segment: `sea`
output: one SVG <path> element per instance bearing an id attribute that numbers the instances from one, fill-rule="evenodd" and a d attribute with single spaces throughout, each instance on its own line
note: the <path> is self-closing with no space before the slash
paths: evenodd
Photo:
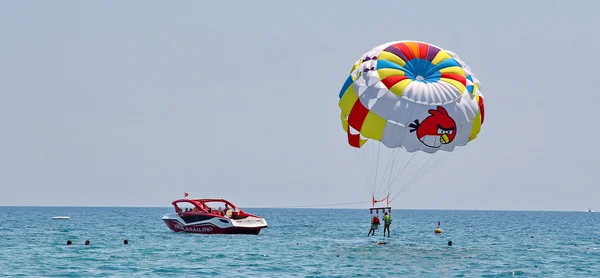
<path id="1" fill-rule="evenodd" d="M 492 211 L 392 210 L 391 237 L 383 237 L 383 226 L 378 229 L 375 236 L 368 236 L 371 216 L 368 209 L 278 208 L 241 208 L 246 211 L 265 217 L 270 226 L 257 235 L 213 235 L 176 233 L 168 229 L 161 219 L 162 215 L 173 212 L 173 207 L 157 208 L 83 207 L 0 207 L 0 276 L 6 277 L 362 277 L 600 277 L 600 213 L 575 212 Z M 51 216 L 70 216 L 69 220 L 52 220 Z M 442 233 L 434 233 L 439 220 Z"/>

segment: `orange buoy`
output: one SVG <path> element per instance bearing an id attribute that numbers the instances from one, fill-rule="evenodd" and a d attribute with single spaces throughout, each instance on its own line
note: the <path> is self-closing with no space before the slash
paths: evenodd
<path id="1" fill-rule="evenodd" d="M 439 228 L 436 228 L 435 231 L 436 234 L 439 234 L 443 231 Z"/>

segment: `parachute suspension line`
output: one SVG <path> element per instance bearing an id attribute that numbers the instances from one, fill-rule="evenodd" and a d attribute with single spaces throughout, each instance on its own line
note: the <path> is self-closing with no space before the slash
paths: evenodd
<path id="1" fill-rule="evenodd" d="M 361 158 L 362 158 L 365 171 L 365 185 L 367 186 L 367 190 L 369 188 L 372 182 L 372 166 L 370 162 L 369 164 L 369 150 L 365 151 L 363 148 L 367 149 L 371 146 L 366 145 L 368 146 L 362 145 L 364 146 L 360 148 Z M 368 142 L 364 144 L 368 144 L 371 142 Z"/>
<path id="2" fill-rule="evenodd" d="M 394 169 L 396 168 L 396 164 L 398 153 L 400 153 L 400 149 L 398 148 L 397 147 L 394 159 L 394 162 L 392 166 L 393 168 L 391 169 Z M 391 191 L 391 186 L 393 182 L 392 178 L 393 170 L 392 170 L 392 174 L 391 172 L 390 177 L 389 182 L 387 186 L 388 190 L 388 195 Z M 403 155 L 402 162 L 400 165 L 400 166 L 404 165 L 404 161 L 406 160 L 407 155 Z"/>
<path id="3" fill-rule="evenodd" d="M 442 155 L 436 156 L 439 152 L 439 151 L 432 154 L 425 164 L 419 169 L 415 175 L 410 178 L 407 182 L 392 199 L 393 201 L 397 197 L 406 189 L 411 185 L 416 183 L 419 180 L 427 173 L 438 165 L 454 152 L 446 152 Z M 436 157 L 436 159 L 432 158 Z"/>
<path id="4" fill-rule="evenodd" d="M 365 168 L 365 181 L 367 186 L 371 184 L 371 174 L 372 176 L 371 167 L 372 167 L 369 162 L 368 154 L 368 150 L 367 153 L 361 146 L 360 151 L 362 156 L 363 162 L 363 164 Z M 368 146 L 363 146 L 366 148 L 368 148 Z M 365 143 L 368 144 L 368 143 L 369 142 Z"/>
<path id="5" fill-rule="evenodd" d="M 310 207 L 314 207 L 333 206 L 351 205 L 358 204 L 362 204 L 369 203 L 371 202 L 363 201 L 359 201 L 361 202 L 357 202 L 337 203 L 323 204 L 303 205 L 298 205 L 286 206 L 268 207 L 269 208 L 293 208 Z"/>
<path id="6" fill-rule="evenodd" d="M 410 181 L 414 179 L 414 177 L 418 175 L 421 171 L 427 167 L 427 166 L 431 161 L 438 153 L 439 152 L 434 152 L 436 153 L 431 154 L 424 164 L 421 165 L 421 166 L 414 175 L 411 176 L 409 180 L 405 183 L 404 184 L 400 189 L 394 196 L 392 199 L 393 200 L 402 192 L 406 189 L 410 182 Z"/>
<path id="7" fill-rule="evenodd" d="M 447 152 L 437 157 L 437 159 L 431 164 L 422 172 L 417 174 L 417 175 L 412 182 L 410 181 L 408 182 L 411 182 L 411 185 L 416 183 L 424 176 L 432 170 L 437 166 L 447 159 L 452 153 L 453 152 Z"/>
<path id="8" fill-rule="evenodd" d="M 390 170 L 390 168 L 392 156 L 390 156 L 387 160 L 387 161 L 383 174 L 381 178 L 381 182 L 377 184 L 379 184 L 383 183 L 383 180 L 387 177 Z"/>
<path id="9" fill-rule="evenodd" d="M 402 192 L 413 184 L 421 177 L 425 175 L 431 169 L 432 165 L 436 164 L 440 159 L 444 157 L 444 155 L 438 155 L 441 153 L 438 151 L 429 157 L 429 158 L 426 162 L 406 183 L 404 187 L 399 191 Z"/>
<path id="10" fill-rule="evenodd" d="M 396 148 L 395 147 L 392 151 L 392 154 L 389 156 L 388 161 L 384 170 L 383 177 L 382 175 L 381 180 L 378 184 L 380 185 L 385 183 L 386 178 L 390 177 L 389 178 L 391 181 L 391 175 L 392 175 L 394 159 L 397 154 L 398 149 Z M 375 190 L 373 193 L 375 196 L 375 193 L 379 190 Z M 389 191 L 389 185 L 388 187 L 388 193 Z"/>
<path id="11" fill-rule="evenodd" d="M 367 189 L 371 186 L 375 187 L 375 183 L 373 183 L 374 178 L 373 177 L 373 167 L 372 163 L 369 163 L 372 155 L 370 155 L 371 151 L 368 150 L 373 148 L 372 142 L 366 142 L 363 146 L 357 149 L 359 156 L 360 166 Z"/>
<path id="12" fill-rule="evenodd" d="M 397 156 L 399 152 L 399 148 L 395 148 L 390 156 L 391 162 L 390 168 L 389 175 L 388 179 L 391 181 L 394 168 L 395 168 L 395 164 Z M 391 191 L 391 184 L 389 183 L 383 183 L 385 182 L 382 178 L 382 184 L 387 184 L 387 195 L 386 204 L 389 205 L 389 199 Z"/>
<path id="13" fill-rule="evenodd" d="M 371 183 L 373 184 L 373 188 L 377 187 L 376 179 L 378 168 L 378 160 L 374 159 L 378 159 L 377 146 L 375 145 L 380 145 L 376 142 L 378 141 L 371 140 L 370 149 L 369 153 L 371 154 L 370 160 L 368 160 L 372 162 L 374 161 L 376 163 L 370 163 L 371 165 Z"/>
<path id="14" fill-rule="evenodd" d="M 381 143 L 379 144 L 377 144 L 377 157 L 375 169 L 374 178 L 374 183 L 373 194 L 375 193 L 375 189 L 376 189 L 378 183 L 377 182 L 378 171 L 379 167 L 380 151 L 381 147 Z"/>
<path id="15" fill-rule="evenodd" d="M 390 156 L 390 162 L 389 171 L 387 172 L 387 176 L 382 179 L 381 180 L 381 184 L 387 184 L 387 186 L 388 196 L 390 193 L 390 183 L 392 180 L 392 175 L 394 174 L 394 170 L 396 166 L 396 160 L 398 156 L 399 150 L 398 148 L 395 148 Z M 387 177 L 388 181 L 386 183 L 386 179 Z"/>
<path id="16" fill-rule="evenodd" d="M 415 158 L 417 153 L 415 152 L 414 152 L 410 154 L 411 156 L 411 157 L 406 163 L 394 177 L 390 183 L 389 182 L 388 187 L 390 187 L 400 176 L 406 167 L 408 167 L 409 164 L 410 166 L 410 162 Z M 406 160 L 406 156 L 410 155 L 408 154 L 407 153 L 404 160 Z"/>
<path id="17" fill-rule="evenodd" d="M 380 199 L 384 193 L 380 191 L 387 189 L 387 204 L 389 204 L 389 197 L 391 190 L 391 186 L 393 183 L 393 179 L 392 179 L 398 154 L 402 148 L 398 146 L 398 147 L 392 149 L 391 154 L 389 154 L 388 166 L 386 167 L 382 178 L 380 184 L 380 185 L 384 185 L 374 190 L 373 194 L 379 196 Z M 393 134 L 392 132 L 392 137 L 396 137 L 395 136 L 399 129 L 394 129 Z M 403 133 L 398 141 L 402 141 L 406 134 L 407 133 Z M 386 175 L 390 177 L 386 187 L 385 178 L 386 180 Z M 407 155 L 404 156 L 404 160 Z M 381 144 L 378 145 L 381 146 Z M 378 154 L 379 156 L 379 151 Z"/>
<path id="18" fill-rule="evenodd" d="M 412 156 L 408 161 L 400 170 L 392 180 L 390 183 L 390 185 L 394 183 L 396 180 L 402 173 L 407 167 L 410 163 L 415 157 L 417 153 L 418 152 L 413 152 L 409 155 L 413 155 Z"/>
<path id="19" fill-rule="evenodd" d="M 366 154 L 365 153 L 363 149 L 362 149 L 364 146 L 358 149 L 358 150 L 360 154 L 361 162 L 364 171 L 365 182 L 368 186 L 370 178 L 369 165 L 365 162 L 367 162 L 367 159 L 365 157 Z"/>
<path id="20" fill-rule="evenodd" d="M 373 149 L 374 149 L 372 140 L 364 144 L 368 144 L 370 145 L 366 146 L 367 150 L 365 155 L 366 159 L 365 163 L 368 165 L 368 174 L 369 172 L 368 181 L 368 185 L 371 185 L 374 189 L 376 185 L 374 182 L 374 172 L 376 169 L 373 163 L 372 164 L 373 158 Z"/>
<path id="21" fill-rule="evenodd" d="M 380 183 L 381 187 L 377 190 L 376 195 L 378 195 L 381 199 L 385 194 L 384 190 L 385 192 L 387 189 L 387 196 L 389 196 L 390 195 L 391 183 L 394 171 L 397 158 L 399 153 L 400 153 L 400 149 L 398 148 L 394 148 L 391 153 L 389 159 L 389 164 L 387 168 L 386 169 L 386 174 L 382 178 Z"/>
<path id="22" fill-rule="evenodd" d="M 393 157 L 392 163 L 390 171 L 389 181 L 387 184 L 387 199 L 388 206 L 391 201 L 389 198 L 391 193 L 391 188 L 394 183 L 395 179 L 402 173 L 405 168 L 409 165 L 410 161 L 406 164 L 404 164 L 408 155 L 406 152 L 400 152 L 404 147 L 399 146 L 395 148 L 394 147 L 394 151 L 391 156 Z M 402 156 L 402 162 L 399 166 L 400 170 L 394 177 L 394 171 L 396 167 L 397 158 L 399 153 L 405 153 Z M 399 141 L 402 142 L 407 133 L 405 131 L 400 137 Z M 399 129 L 395 128 L 392 134 L 393 139 L 394 138 Z M 414 153 L 411 159 L 414 158 L 415 154 Z"/>

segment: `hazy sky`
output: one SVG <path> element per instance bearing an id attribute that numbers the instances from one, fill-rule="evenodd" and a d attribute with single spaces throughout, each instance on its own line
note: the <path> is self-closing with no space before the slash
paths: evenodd
<path id="1" fill-rule="evenodd" d="M 478 139 L 450 156 L 392 202 L 394 208 L 431 209 L 582 210 L 589 208 L 600 210 L 600 195 L 597 140 L 600 135 L 599 113 L 600 45 L 599 1 L 427 1 L 422 3 L 399 1 L 163 1 L 0 1 L 0 205 L 168 206 L 186 190 L 194 197 L 225 197 L 243 207 L 265 207 L 369 201 L 371 192 L 361 173 L 356 151 L 348 146 L 339 120 L 338 93 L 355 60 L 376 45 L 395 40 L 422 40 L 456 52 L 469 65 L 482 84 L 487 116 Z"/>

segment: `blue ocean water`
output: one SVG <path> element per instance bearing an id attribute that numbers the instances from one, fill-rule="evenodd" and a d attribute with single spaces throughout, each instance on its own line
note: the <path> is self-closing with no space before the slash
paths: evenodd
<path id="1" fill-rule="evenodd" d="M 530 277 L 600 277 L 600 213 L 574 212 L 452 211 L 410 210 L 393 210 L 392 237 L 383 239 L 381 226 L 375 237 L 367 237 L 370 217 L 367 209 L 244 209 L 266 218 L 270 226 L 258 235 L 207 235 L 170 232 L 160 217 L 171 212 L 173 208 L 24 207 L 0 207 L 0 275 L 5 276 L 115 277 L 156 276 L 199 277 L 472 277 L 520 276 Z M 51 220 L 51 216 L 70 215 L 70 220 Z M 434 234 L 438 219 L 442 224 L 442 234 Z M 90 240 L 90 245 L 84 246 L 84 240 Z M 67 246 L 66 240 L 71 240 L 74 244 Z M 376 243 L 385 240 L 385 246 Z M 129 241 L 128 245 L 122 244 L 125 239 Z"/>

